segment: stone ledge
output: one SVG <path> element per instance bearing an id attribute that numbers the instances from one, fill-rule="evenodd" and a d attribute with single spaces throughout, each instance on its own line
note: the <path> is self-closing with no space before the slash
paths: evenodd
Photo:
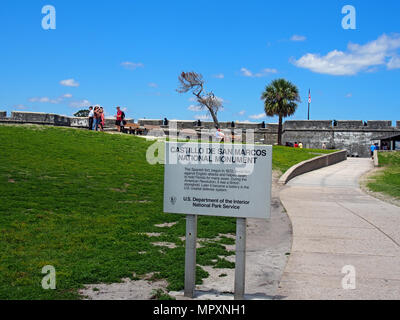
<path id="1" fill-rule="evenodd" d="M 325 155 L 320 156 L 309 160 L 304 161 L 290 168 L 279 180 L 279 185 L 285 185 L 291 180 L 296 177 L 305 173 L 309 172 L 325 167 L 335 164 L 339 162 L 347 160 L 347 150 L 342 150 L 337 152 Z"/>

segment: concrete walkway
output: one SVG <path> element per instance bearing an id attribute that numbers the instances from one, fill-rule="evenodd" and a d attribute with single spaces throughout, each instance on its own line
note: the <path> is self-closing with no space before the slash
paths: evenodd
<path id="1" fill-rule="evenodd" d="M 300 176 L 292 180 L 280 193 L 281 200 L 293 224 L 293 242 L 291 254 L 277 293 L 288 299 L 400 299 L 400 208 L 383 202 L 365 194 L 359 188 L 358 180 L 361 175 L 372 169 L 373 164 L 370 159 L 357 159 L 351 158 L 344 162 Z M 342 281 L 346 274 L 341 271 L 346 266 L 354 266 L 355 272 L 355 290 L 343 290 Z"/>

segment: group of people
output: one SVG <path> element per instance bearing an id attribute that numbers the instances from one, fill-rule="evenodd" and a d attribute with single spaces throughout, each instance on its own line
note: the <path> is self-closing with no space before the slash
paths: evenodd
<path id="1" fill-rule="evenodd" d="M 89 109 L 89 130 L 98 131 L 104 131 L 105 122 L 105 118 L 104 111 L 103 107 L 95 106 L 96 107 L 90 106 Z M 119 106 L 117 108 L 116 106 L 117 112 L 115 116 L 116 120 L 115 125 L 117 129 L 118 132 L 121 132 L 121 128 L 125 126 L 126 123 L 125 118 L 125 113 L 121 110 Z"/>
<path id="2" fill-rule="evenodd" d="M 303 149 L 303 146 L 302 142 L 297 143 L 299 142 L 295 142 L 294 144 L 294 148 L 298 148 Z"/>
<path id="3" fill-rule="evenodd" d="M 287 147 L 291 147 L 303 149 L 304 147 L 302 142 L 294 142 L 294 144 L 289 142 L 287 142 L 286 145 Z"/>
<path id="4" fill-rule="evenodd" d="M 104 115 L 104 110 L 102 107 L 96 106 L 93 109 L 93 106 L 89 106 L 89 130 L 98 131 L 98 130 L 103 131 L 104 131 L 105 120 Z"/>

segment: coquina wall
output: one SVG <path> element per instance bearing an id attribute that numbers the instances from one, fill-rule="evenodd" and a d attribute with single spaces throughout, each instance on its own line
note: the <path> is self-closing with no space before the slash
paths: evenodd
<path id="1" fill-rule="evenodd" d="M 45 125 L 62 126 L 82 128 L 88 128 L 89 124 L 88 118 L 84 118 L 64 116 L 55 114 L 42 113 L 30 112 L 12 112 L 11 117 L 7 117 L 7 113 L 4 111 L 0 111 L 0 123 L 19 124 L 34 124 Z M 115 123 L 115 119 L 105 119 L 105 126 L 110 128 L 114 127 Z M 133 122 L 133 119 L 126 119 L 127 122 Z"/>
<path id="2" fill-rule="evenodd" d="M 283 142 L 302 142 L 306 148 L 321 148 L 324 142 L 328 149 L 347 149 L 348 155 L 353 156 L 368 157 L 370 154 L 370 145 L 380 139 L 391 135 L 400 134 L 400 121 L 397 122 L 394 128 L 391 121 L 369 121 L 365 123 L 361 121 L 287 121 L 284 124 Z"/>
<path id="3" fill-rule="evenodd" d="M 400 121 L 396 121 L 396 127 L 392 127 L 392 121 L 369 121 L 365 123 L 361 121 L 333 121 L 329 120 L 313 121 L 289 121 L 284 122 L 283 131 L 283 143 L 302 142 L 305 148 L 321 148 L 324 142 L 328 149 L 339 149 L 347 150 L 349 156 L 368 157 L 370 153 L 369 148 L 371 144 L 382 138 L 400 133 Z M 202 137 L 213 137 L 215 133 L 215 127 L 213 122 L 201 122 L 199 127 L 195 120 L 180 120 L 170 121 L 168 126 L 163 126 L 163 120 L 157 119 L 139 119 L 138 124 L 144 127 L 153 127 L 146 134 L 157 136 L 179 135 L 180 139 L 198 139 Z M 88 128 L 88 119 L 64 116 L 52 114 L 29 112 L 12 112 L 11 117 L 7 117 L 7 112 L 0 111 L 0 123 L 15 123 L 22 124 L 26 123 L 84 128 Z M 219 127 L 228 135 L 233 134 L 237 140 L 246 141 L 247 136 L 254 135 L 255 142 L 270 144 L 275 144 L 277 140 L 278 124 L 265 124 L 265 129 L 262 123 L 234 122 L 221 122 Z M 106 128 L 114 128 L 115 119 L 106 119 Z M 134 119 L 126 119 L 132 123 Z"/>

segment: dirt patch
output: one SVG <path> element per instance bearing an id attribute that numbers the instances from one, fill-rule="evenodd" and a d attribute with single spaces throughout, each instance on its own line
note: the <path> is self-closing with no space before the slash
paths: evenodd
<path id="1" fill-rule="evenodd" d="M 154 294 L 154 290 L 161 289 L 165 290 L 168 284 L 165 280 L 160 281 L 140 280 L 132 280 L 128 278 L 124 278 L 121 283 L 107 284 L 102 284 L 88 285 L 84 287 L 86 288 L 79 291 L 79 292 L 85 299 L 90 300 L 147 300 L 151 299 Z"/>
<path id="2" fill-rule="evenodd" d="M 384 168 L 374 168 L 374 169 L 368 172 L 362 176 L 361 177 L 359 181 L 360 187 L 363 192 L 371 196 L 380 200 L 400 207 L 400 200 L 393 197 L 389 195 L 383 193 L 371 191 L 367 186 L 369 182 L 375 181 L 374 177 L 379 176 L 377 175 L 383 174 Z"/>
<path id="3" fill-rule="evenodd" d="M 166 242 L 155 242 L 151 244 L 155 246 L 166 247 L 172 249 L 174 249 L 178 246 L 174 243 Z"/>
<path id="4" fill-rule="evenodd" d="M 173 222 L 171 223 L 167 223 L 155 225 L 155 227 L 164 228 L 170 228 L 175 225 L 177 224 L 177 222 Z"/>
<path id="5" fill-rule="evenodd" d="M 128 190 L 116 188 L 111 188 L 110 190 L 115 192 L 126 193 L 127 191 Z"/>
<path id="6" fill-rule="evenodd" d="M 161 233 L 145 233 L 145 235 L 147 235 L 149 237 L 160 237 L 161 235 Z"/>

